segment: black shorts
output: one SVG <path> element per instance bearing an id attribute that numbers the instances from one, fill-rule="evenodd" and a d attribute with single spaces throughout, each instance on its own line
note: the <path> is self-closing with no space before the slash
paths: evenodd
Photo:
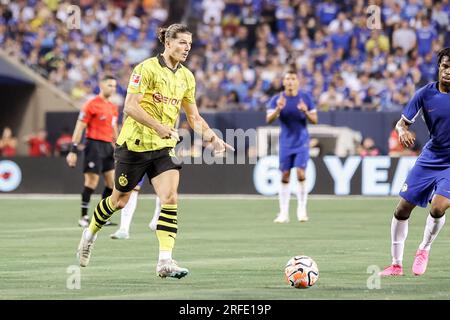
<path id="1" fill-rule="evenodd" d="M 153 178 L 166 171 L 173 169 L 181 170 L 181 165 L 174 162 L 169 154 L 172 148 L 166 148 L 154 151 L 138 152 L 131 151 L 127 149 L 126 143 L 120 146 L 116 145 L 114 153 L 115 163 L 115 188 L 122 192 L 128 192 L 134 189 L 134 188 L 146 173 L 147 174 L 149 181 Z"/>
<path id="2" fill-rule="evenodd" d="M 99 140 L 87 139 L 86 143 L 86 147 L 84 151 L 84 156 L 83 173 L 93 173 L 98 174 L 109 171 L 114 169 L 114 149 L 111 143 Z"/>

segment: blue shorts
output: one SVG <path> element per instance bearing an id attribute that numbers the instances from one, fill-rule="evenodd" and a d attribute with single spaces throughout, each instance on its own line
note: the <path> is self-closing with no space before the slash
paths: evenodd
<path id="1" fill-rule="evenodd" d="M 419 165 L 416 163 L 409 173 L 399 195 L 406 200 L 411 203 L 421 207 L 426 208 L 429 202 L 431 201 L 434 194 L 438 194 L 450 199 L 450 168 L 434 167 L 426 167 Z"/>
<path id="2" fill-rule="evenodd" d="M 307 165 L 309 158 L 309 147 L 306 147 L 299 149 L 294 152 L 286 152 L 280 151 L 279 160 L 280 164 L 279 169 L 282 171 L 288 171 L 294 167 L 299 168 L 305 169 Z"/>

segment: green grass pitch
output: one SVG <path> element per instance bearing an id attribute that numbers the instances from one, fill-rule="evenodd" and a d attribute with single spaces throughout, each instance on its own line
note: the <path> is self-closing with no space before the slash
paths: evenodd
<path id="1" fill-rule="evenodd" d="M 131 228 L 131 238 L 127 240 L 110 240 L 109 235 L 117 227 L 104 227 L 95 245 L 89 267 L 81 269 L 80 289 L 67 289 L 67 280 L 71 275 L 70 266 L 77 265 L 75 252 L 82 231 L 77 225 L 79 199 L 13 199 L 1 198 L 0 267 L 0 299 L 222 299 L 226 300 L 261 299 L 450 299 L 450 269 L 449 260 L 450 234 L 445 226 L 433 246 L 427 273 L 421 277 L 415 277 L 410 273 L 414 253 L 421 239 L 427 210 L 418 208 L 413 212 L 404 256 L 405 277 L 381 279 L 380 289 L 368 289 L 367 282 L 371 274 L 367 272 L 369 266 L 387 266 L 390 261 L 390 222 L 397 200 L 393 198 L 368 199 L 352 198 L 314 198 L 309 201 L 310 222 L 298 223 L 294 218 L 295 201 L 291 199 L 291 223 L 277 226 L 272 221 L 277 211 L 277 199 L 235 199 L 181 198 L 179 205 L 179 229 L 174 256 L 181 265 L 190 269 L 190 275 L 183 279 L 161 279 L 154 275 L 158 250 L 156 235 L 147 228 L 155 204 L 151 197 L 141 197 Z M 283 281 L 283 267 L 290 257 L 301 254 L 311 256 L 319 265 L 320 279 L 314 287 L 304 290 L 291 288 Z M 119 222 L 119 214 L 114 214 L 113 221 Z M 94 198 L 92 208 L 99 198 Z"/>

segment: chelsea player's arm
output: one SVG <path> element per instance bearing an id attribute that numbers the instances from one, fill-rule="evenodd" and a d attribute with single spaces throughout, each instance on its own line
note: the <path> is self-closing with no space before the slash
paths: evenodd
<path id="1" fill-rule="evenodd" d="M 318 123 L 318 114 L 311 97 L 308 95 L 304 95 L 305 102 L 302 98 L 297 106 L 297 107 L 300 111 L 304 113 L 309 123 L 316 124 Z"/>
<path id="2" fill-rule="evenodd" d="M 280 94 L 280 95 L 276 101 L 276 105 L 275 109 L 269 109 L 267 113 L 266 120 L 266 121 L 269 125 L 271 123 L 278 118 L 282 110 L 285 106 L 286 104 L 286 100 L 283 94 Z M 273 103 L 271 102 L 270 102 L 268 103 Z"/>

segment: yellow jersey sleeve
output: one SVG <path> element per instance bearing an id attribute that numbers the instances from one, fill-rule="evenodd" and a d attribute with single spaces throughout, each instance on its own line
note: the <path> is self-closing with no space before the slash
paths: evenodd
<path id="1" fill-rule="evenodd" d="M 196 102 L 195 95 L 195 91 L 196 87 L 195 80 L 194 76 L 191 71 L 188 71 L 187 74 L 187 88 L 185 92 L 183 97 L 183 101 L 191 104 L 195 104 Z"/>
<path id="2" fill-rule="evenodd" d="M 139 63 L 134 69 L 130 78 L 130 79 L 127 90 L 128 93 L 143 94 L 147 91 L 147 89 L 151 83 L 151 72 L 147 69 L 149 68 L 144 68 L 144 63 Z"/>

